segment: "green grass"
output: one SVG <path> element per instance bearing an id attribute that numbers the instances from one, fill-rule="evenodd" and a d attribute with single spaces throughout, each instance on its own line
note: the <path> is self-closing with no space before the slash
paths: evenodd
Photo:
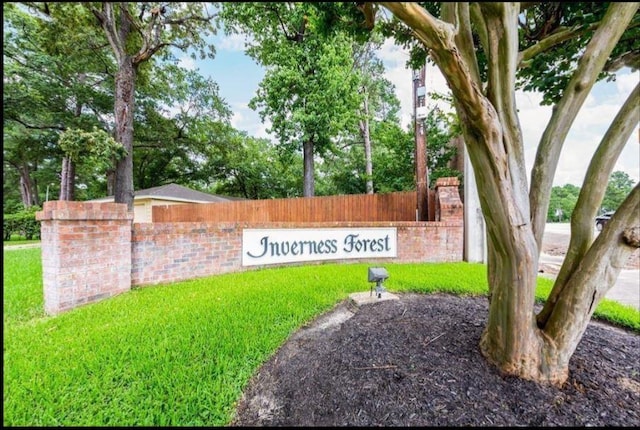
<path id="1" fill-rule="evenodd" d="M 224 426 L 229 424 L 235 405 L 251 376 L 294 331 L 354 292 L 370 290 L 371 286 L 366 280 L 368 264 L 325 264 L 261 270 L 223 275 L 160 286 L 137 288 L 125 294 L 52 317 L 43 313 L 40 249 L 25 249 L 4 252 L 4 426 Z M 384 285 L 391 292 L 449 293 L 465 295 L 481 295 L 487 292 L 486 267 L 480 264 L 452 263 L 448 264 L 384 264 L 391 276 Z M 605 299 L 598 308 L 598 315 L 640 331 L 640 312 Z M 551 280 L 539 278 L 538 298 L 544 298 L 552 286 Z"/>

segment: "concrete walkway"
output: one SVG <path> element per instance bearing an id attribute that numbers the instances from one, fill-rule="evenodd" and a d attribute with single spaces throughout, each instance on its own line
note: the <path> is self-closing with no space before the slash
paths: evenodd
<path id="1" fill-rule="evenodd" d="M 613 287 L 609 290 L 605 296 L 608 299 L 613 300 L 625 305 L 634 307 L 640 311 L 640 270 L 632 270 L 622 269 Z M 545 232 L 567 235 L 567 244 L 570 236 L 570 223 L 546 223 Z M 553 266 L 557 269 L 555 273 L 559 270 L 565 257 L 563 256 L 552 256 L 541 252 L 539 264 L 547 264 Z M 555 276 L 549 275 L 552 279 Z"/>
<path id="2" fill-rule="evenodd" d="M 608 299 L 613 300 L 625 305 L 634 307 L 640 311 L 640 270 L 630 270 L 622 269 L 613 287 L 609 290 L 605 296 Z M 541 253 L 539 263 L 556 267 L 556 274 L 561 266 L 565 256 L 553 256 L 545 253 Z M 555 275 L 545 274 L 540 275 L 555 279 Z"/>
<path id="3" fill-rule="evenodd" d="M 41 246 L 40 243 L 34 243 L 32 244 L 25 244 L 4 246 L 3 249 L 5 251 L 9 251 L 19 249 L 34 248 L 38 248 Z"/>

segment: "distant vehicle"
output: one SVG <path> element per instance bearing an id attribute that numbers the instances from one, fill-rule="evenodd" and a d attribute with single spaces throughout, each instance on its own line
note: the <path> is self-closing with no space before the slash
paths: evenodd
<path id="1" fill-rule="evenodd" d="M 596 229 L 601 232 L 603 228 L 616 211 L 610 211 L 604 213 L 600 215 L 595 218 L 595 223 Z"/>

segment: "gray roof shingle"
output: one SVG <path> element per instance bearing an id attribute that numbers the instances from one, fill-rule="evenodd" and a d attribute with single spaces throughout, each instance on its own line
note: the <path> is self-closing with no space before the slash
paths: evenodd
<path id="1" fill-rule="evenodd" d="M 183 200 L 207 202 L 218 202 L 234 200 L 240 200 L 240 198 L 214 195 L 198 191 L 176 184 L 171 183 L 166 185 L 140 190 L 134 192 L 134 197 L 158 197 Z"/>
<path id="2" fill-rule="evenodd" d="M 177 184 L 172 183 L 170 184 L 134 191 L 134 198 L 151 198 L 163 200 L 169 200 L 191 202 L 200 202 L 204 203 L 232 201 L 237 200 L 244 200 L 243 198 L 226 196 L 214 195 L 191 189 Z M 103 201 L 113 199 L 113 196 L 93 200 L 91 201 Z"/>

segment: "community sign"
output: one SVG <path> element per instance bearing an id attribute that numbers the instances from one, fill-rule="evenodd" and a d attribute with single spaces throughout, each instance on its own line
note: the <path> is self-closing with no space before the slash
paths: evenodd
<path id="1" fill-rule="evenodd" d="M 263 265 L 324 260 L 359 259 L 397 257 L 397 228 L 352 228 L 294 229 L 244 229 L 242 244 L 242 266 Z"/>

